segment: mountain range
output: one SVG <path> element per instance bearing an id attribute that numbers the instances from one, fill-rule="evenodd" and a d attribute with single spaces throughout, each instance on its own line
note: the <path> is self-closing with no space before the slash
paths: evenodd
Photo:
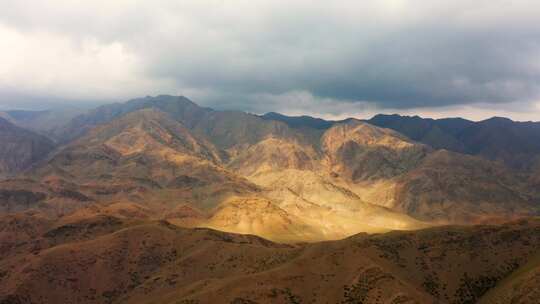
<path id="1" fill-rule="evenodd" d="M 529 170 L 539 165 L 540 143 L 540 122 L 517 122 L 501 117 L 494 117 L 483 121 L 475 122 L 461 118 L 430 119 L 417 116 L 407 116 L 378 114 L 365 122 L 379 127 L 392 129 L 415 141 L 423 143 L 437 149 L 443 149 L 459 153 L 474 155 L 502 163 L 512 168 L 522 170 Z M 308 127 L 320 129 L 327 129 L 338 123 L 346 122 L 351 119 L 339 121 L 329 121 L 308 116 L 301 116 L 293 117 L 271 112 L 260 117 L 284 122 L 293 128 Z"/>
<path id="2" fill-rule="evenodd" d="M 103 106 L 83 113 L 62 115 L 54 124 L 44 123 L 47 114 L 8 112 L 0 120 L 0 136 L 5 144 L 0 149 L 0 195 L 0 303 L 277 303 L 470 303 L 508 299 L 524 304 L 538 295 L 526 288 L 540 282 L 539 256 L 540 172 L 540 124 L 515 122 L 500 117 L 478 122 L 461 119 L 427 119 L 380 114 L 369 120 L 328 121 L 307 116 L 291 117 L 272 112 L 261 116 L 238 111 L 218 111 L 195 104 L 185 97 L 163 95 Z"/>

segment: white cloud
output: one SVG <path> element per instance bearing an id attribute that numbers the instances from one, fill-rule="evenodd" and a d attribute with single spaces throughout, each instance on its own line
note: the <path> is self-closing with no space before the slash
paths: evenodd
<path id="1" fill-rule="evenodd" d="M 129 52 L 121 42 L 101 43 L 95 38 L 87 38 L 76 41 L 54 33 L 42 32 L 22 33 L 4 26 L 0 26 L 0 50 L 0 84 L 4 89 L 15 90 L 21 90 L 29 94 L 40 95 L 51 94 L 65 98 L 80 99 L 124 98 L 127 92 L 134 94 L 142 94 L 146 92 L 157 92 L 161 89 L 167 89 L 166 82 L 147 78 L 142 74 L 140 61 L 137 56 Z"/>

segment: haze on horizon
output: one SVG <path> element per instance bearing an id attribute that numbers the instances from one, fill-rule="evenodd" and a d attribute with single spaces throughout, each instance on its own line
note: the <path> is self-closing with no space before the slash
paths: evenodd
<path id="1" fill-rule="evenodd" d="M 437 118 L 458 116 L 474 120 L 503 116 L 518 120 L 540 121 L 540 26 L 537 20 L 540 13 L 540 3 L 532 0 L 456 1 L 385 0 L 373 1 L 243 1 L 200 0 L 196 1 L 54 1 L 0 0 L 0 109 L 42 109 L 61 106 L 86 107 L 102 103 L 117 102 L 140 96 L 166 94 L 185 95 L 199 104 L 219 109 L 234 109 L 257 113 L 273 111 L 293 115 L 305 114 L 333 119 L 352 117 L 366 118 L 378 113 L 397 113 Z"/>

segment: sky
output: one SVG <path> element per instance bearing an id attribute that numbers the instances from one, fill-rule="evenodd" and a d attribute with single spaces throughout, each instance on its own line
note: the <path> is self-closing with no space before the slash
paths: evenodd
<path id="1" fill-rule="evenodd" d="M 397 113 L 437 118 L 459 116 L 476 120 L 502 115 L 517 120 L 540 120 L 540 2 L 535 0 L 452 0 L 365 0 L 361 1 L 273 0 L 179 0 L 174 1 L 100 0 L 0 0 L 0 108 L 40 109 L 64 106 L 85 107 L 150 95 L 168 94 L 185 96 L 199 104 L 219 109 L 232 109 L 258 113 L 273 111 L 294 115 L 305 114 L 330 118 L 358 117 L 366 118 L 378 113 Z"/>

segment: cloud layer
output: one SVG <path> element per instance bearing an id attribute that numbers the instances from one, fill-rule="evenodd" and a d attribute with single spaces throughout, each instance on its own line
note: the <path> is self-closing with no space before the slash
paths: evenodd
<path id="1" fill-rule="evenodd" d="M 448 1 L 437 0 L 297 1 L 253 0 L 217 1 L 204 0 L 182 1 L 82 1 L 54 0 L 44 1 L 0 0 L 0 93 L 55 97 L 76 100 L 120 100 L 137 96 L 163 93 L 182 94 L 204 104 L 220 108 L 234 108 L 257 112 L 275 110 L 289 112 L 308 110 L 329 115 L 339 115 L 371 109 L 389 109 L 406 112 L 412 109 L 447 109 L 474 107 L 526 113 L 538 112 L 537 103 L 540 99 L 540 4 L 534 0 Z"/>

